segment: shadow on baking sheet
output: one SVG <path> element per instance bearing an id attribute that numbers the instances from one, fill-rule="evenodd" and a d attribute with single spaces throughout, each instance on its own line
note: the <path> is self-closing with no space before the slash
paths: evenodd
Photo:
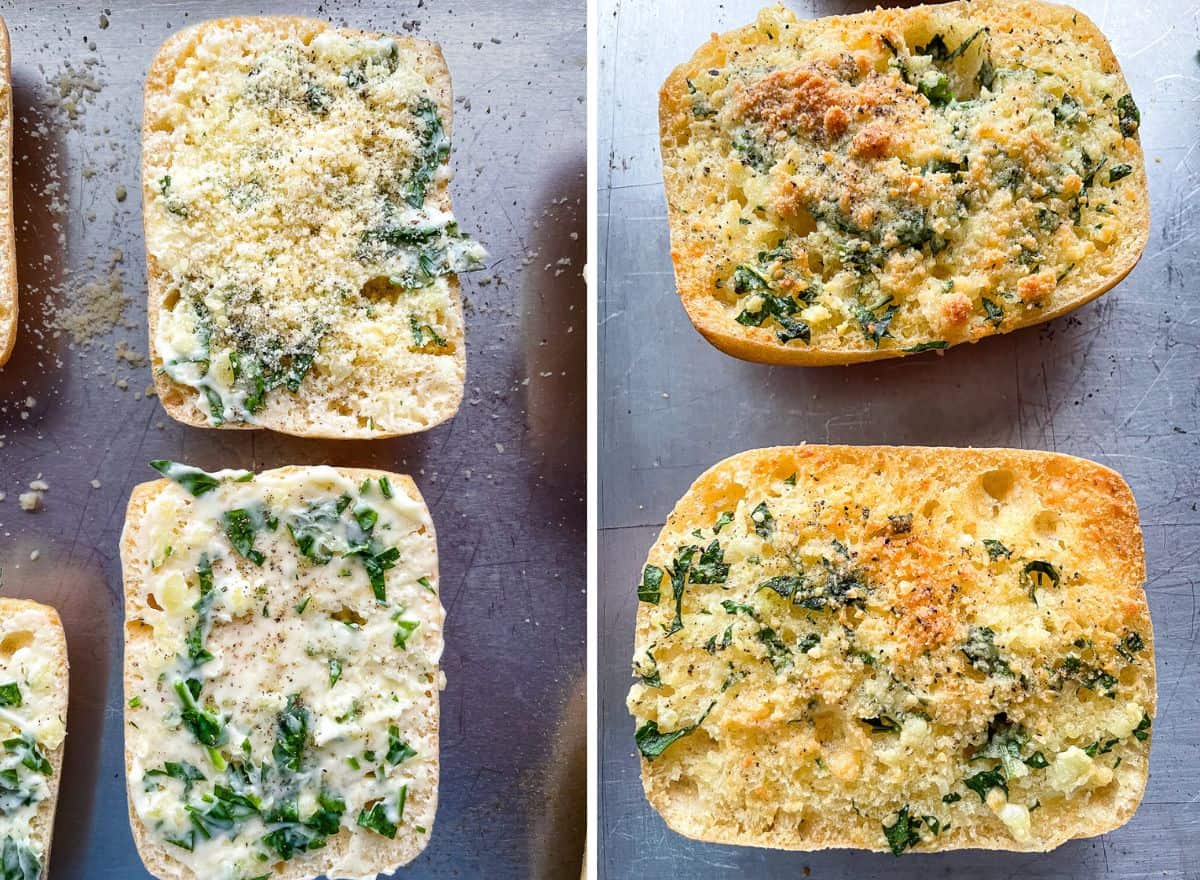
<path id="1" fill-rule="evenodd" d="M 60 196 L 65 164 L 61 130 L 51 122 L 39 97 L 41 82 L 30 77 L 21 69 L 13 73 L 13 196 L 18 288 L 18 331 L 11 358 L 0 371 L 0 401 L 42 397 L 52 383 L 56 365 L 62 359 L 61 342 L 49 329 L 46 308 L 46 293 L 63 283 L 65 260 L 63 248 L 64 206 Z"/>
<path id="2" fill-rule="evenodd" d="M 46 535 L 36 538 L 21 536 L 14 538 L 17 559 L 28 559 L 35 550 L 38 557 L 35 577 L 30 566 L 18 566 L 4 573 L 4 595 L 11 597 L 27 598 L 56 608 L 66 632 L 70 673 L 67 734 L 51 855 L 51 873 L 66 876 L 88 877 L 87 852 L 100 760 L 101 738 L 95 733 L 105 728 L 106 702 L 112 658 L 111 633 L 119 631 L 117 599 L 107 590 L 100 562 L 92 550 L 86 558 L 76 558 L 75 546 Z"/>

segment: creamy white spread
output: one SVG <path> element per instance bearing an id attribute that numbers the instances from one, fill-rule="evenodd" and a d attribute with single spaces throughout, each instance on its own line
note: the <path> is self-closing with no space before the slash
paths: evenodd
<path id="1" fill-rule="evenodd" d="M 156 463 L 175 482 L 156 496 L 131 528 L 142 592 L 128 598 L 126 741 L 130 803 L 151 834 L 173 857 L 207 880 L 243 880 L 272 875 L 276 863 L 308 860 L 331 877 L 375 876 L 380 857 L 368 851 L 384 839 L 415 838 L 408 859 L 422 848 L 434 818 L 438 774 L 437 703 L 442 635 L 434 531 L 425 506 L 384 477 L 354 481 L 333 468 L 317 467 L 251 474 L 231 471 L 210 474 L 180 465 Z M 321 862 L 337 849 L 331 866 Z"/>

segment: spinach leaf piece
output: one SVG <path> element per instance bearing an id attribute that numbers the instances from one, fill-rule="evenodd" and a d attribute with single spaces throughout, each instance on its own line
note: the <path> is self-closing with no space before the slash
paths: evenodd
<path id="1" fill-rule="evenodd" d="M 1013 552 L 999 541 L 994 539 L 983 539 L 982 543 L 987 551 L 990 560 L 996 561 L 1002 558 L 1011 558 Z"/>
<path id="2" fill-rule="evenodd" d="M 0 880 L 39 880 L 41 876 L 42 866 L 38 858 L 28 846 L 15 840 L 10 836 L 6 836 L 0 854 Z"/>
<path id="3" fill-rule="evenodd" d="M 450 142 L 445 133 L 436 103 L 423 96 L 411 110 L 418 127 L 417 134 L 418 146 L 416 154 L 416 165 L 405 191 L 405 200 L 414 208 L 421 208 L 424 204 L 428 188 L 433 180 L 439 165 L 449 158 Z"/>
<path id="4" fill-rule="evenodd" d="M 200 497 L 217 488 L 220 484 L 221 479 L 200 469 L 168 460 L 152 460 L 149 465 L 166 477 L 177 483 L 195 497 Z"/>
<path id="5" fill-rule="evenodd" d="M 277 716 L 276 740 L 271 753 L 278 767 L 294 772 L 299 772 L 308 736 L 309 712 L 301 703 L 297 695 L 290 695 L 284 708 Z"/>
<path id="6" fill-rule="evenodd" d="M 775 671 L 779 672 L 793 663 L 791 652 L 772 628 L 764 628 L 757 631 L 756 638 L 766 647 L 768 654 L 768 659 Z"/>
<path id="7" fill-rule="evenodd" d="M 262 525 L 260 517 L 246 509 L 235 509 L 224 512 L 222 519 L 225 533 L 231 545 L 239 554 L 255 565 L 261 567 L 265 560 L 265 556 L 253 547 L 254 539 L 256 533 Z"/>
<path id="8" fill-rule="evenodd" d="M 1135 103 L 1131 94 L 1126 94 L 1119 99 L 1117 103 L 1119 127 L 1122 134 L 1126 137 L 1132 137 L 1137 133 L 1140 126 L 1140 112 Z"/>
<path id="9" fill-rule="evenodd" d="M 903 854 L 905 850 L 915 847 L 922 841 L 918 830 L 922 822 L 919 817 L 910 815 L 909 806 L 905 805 L 898 813 L 895 821 L 892 825 L 882 824 L 883 833 L 891 851 L 897 857 Z"/>
<path id="10" fill-rule="evenodd" d="M 0 706 L 7 707 L 18 707 L 22 706 L 22 697 L 19 685 L 16 681 L 11 683 L 0 685 Z"/>
<path id="11" fill-rule="evenodd" d="M 1037 605 L 1036 590 L 1047 582 L 1055 587 L 1059 586 L 1061 579 L 1060 571 L 1051 564 L 1043 560 L 1033 560 L 1024 566 L 1021 576 L 1021 585 L 1026 588 L 1032 601 Z"/>
<path id="12" fill-rule="evenodd" d="M 226 732 L 218 717 L 203 709 L 196 701 L 200 691 L 200 683 L 194 679 L 175 681 L 174 689 L 181 702 L 181 719 L 183 724 L 201 745 L 212 748 L 223 745 L 227 738 Z"/>
<path id="13" fill-rule="evenodd" d="M 931 350 L 943 350 L 949 347 L 948 341 L 942 340 L 936 340 L 932 341 L 924 342 L 905 348 L 902 350 L 907 353 L 919 353 Z"/>
<path id="14" fill-rule="evenodd" d="M 715 705 L 713 701 L 694 724 L 668 732 L 660 732 L 656 721 L 648 721 L 639 727 L 635 733 L 635 742 L 641 755 L 649 760 L 657 758 L 671 745 L 680 739 L 691 734 L 702 724 Z"/>
<path id="15" fill-rule="evenodd" d="M 986 797 L 992 788 L 1001 788 L 1007 797 L 1008 793 L 1007 780 L 999 770 L 984 770 L 964 780 L 964 784 L 971 790 L 978 794 L 982 802 L 986 802 Z"/>
<path id="16" fill-rule="evenodd" d="M 385 758 L 389 764 L 396 765 L 416 755 L 416 751 L 407 743 L 400 739 L 398 726 L 393 724 L 388 726 L 388 750 Z"/>
<path id="17" fill-rule="evenodd" d="M 774 518 L 767 505 L 766 501 L 761 501 L 752 511 L 750 517 L 756 534 L 763 539 L 770 539 L 774 528 Z"/>
<path id="18" fill-rule="evenodd" d="M 46 776 L 52 775 L 52 767 L 35 738 L 30 733 L 24 733 L 19 736 L 2 741 L 6 752 L 15 755 L 24 767 Z"/>
<path id="19" fill-rule="evenodd" d="M 644 568 L 641 582 L 638 586 L 637 595 L 639 601 L 656 605 L 661 599 L 661 584 L 663 576 L 663 569 L 653 565 L 648 565 Z"/>
<path id="20" fill-rule="evenodd" d="M 959 648 L 972 667 L 988 675 L 998 675 L 1010 678 L 1013 674 L 1009 664 L 1001 655 L 999 649 L 994 642 L 995 631 L 988 627 L 969 626 L 967 641 Z"/>

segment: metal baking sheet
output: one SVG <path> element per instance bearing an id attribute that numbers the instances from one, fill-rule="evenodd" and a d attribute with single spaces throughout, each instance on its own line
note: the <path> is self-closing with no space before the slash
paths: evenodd
<path id="1" fill-rule="evenodd" d="M 708 36 L 752 21 L 760 0 L 696 3 L 691 0 L 600 0 L 599 101 L 600 452 L 599 513 L 600 877 L 604 880 L 677 877 L 832 878 L 1020 877 L 1025 878 L 1200 878 L 1200 659 L 1196 590 L 1200 575 L 1200 298 L 1200 74 L 1195 3 L 1177 0 L 1138 4 L 1076 1 L 1110 37 L 1140 106 L 1153 210 L 1151 239 L 1140 264 L 1119 287 L 1075 313 L 1048 324 L 935 355 L 850 367 L 791 370 L 739 362 L 712 348 L 692 329 L 674 290 L 657 144 L 657 87 Z M 720 458 L 748 448 L 801 441 L 1015 447 L 1064 451 L 1093 459 L 1121 471 L 1135 490 L 1146 539 L 1149 600 L 1156 631 L 1159 697 L 1149 785 L 1141 808 L 1128 826 L 1097 839 L 1071 842 L 1047 856 L 980 852 L 894 857 L 847 851 L 801 854 L 695 843 L 670 831 L 643 798 L 625 696 L 629 686 L 637 573 L 667 513 L 695 477 Z M 862 11 L 874 3 L 789 2 L 804 17 Z"/>
<path id="2" fill-rule="evenodd" d="M 326 463 L 389 468 L 412 474 L 429 503 L 438 532 L 446 623 L 442 706 L 440 808 L 429 846 L 400 876 L 407 878 L 578 878 L 584 836 L 585 790 L 584 290 L 585 166 L 585 10 L 576 0 L 289 2 L 0 2 L 12 38 L 16 128 L 16 208 L 22 319 L 17 347 L 0 380 L 0 560 L 4 594 L 35 598 L 57 606 L 67 626 L 71 665 L 69 732 L 51 867 L 55 880 L 146 878 L 128 828 L 122 763 L 121 588 L 117 543 L 131 486 L 156 475 L 145 464 L 153 458 L 181 459 L 209 469 Z M 415 34 L 442 44 L 456 92 L 452 192 L 458 217 L 491 251 L 487 271 L 461 276 L 467 309 L 468 371 L 466 400 L 454 421 L 422 435 L 381 442 L 316 442 L 265 433 L 200 430 L 174 424 L 146 390 L 145 280 L 139 192 L 139 134 L 144 73 L 159 43 L 180 27 L 212 16 L 269 13 L 308 14 L 365 30 Z M 114 279 L 129 301 L 116 328 L 82 346 L 57 329 L 62 302 L 93 303 L 92 326 L 107 327 Z M 38 475 L 49 485 L 41 512 L 21 512 L 16 499 Z"/>

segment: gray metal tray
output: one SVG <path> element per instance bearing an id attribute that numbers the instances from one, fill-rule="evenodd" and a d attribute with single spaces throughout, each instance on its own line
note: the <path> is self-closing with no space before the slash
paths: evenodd
<path id="1" fill-rule="evenodd" d="M 585 13 L 574 0 L 299 2 L 107 2 L 0 4 L 13 40 L 16 121 L 16 215 L 22 300 L 21 333 L 12 359 L 0 375 L 0 558 L 4 594 L 40 599 L 58 607 L 67 628 L 72 671 L 69 732 L 51 867 L 56 880 L 146 878 L 128 829 L 122 756 L 121 587 L 117 542 L 131 486 L 155 476 L 145 462 L 163 456 L 210 468 L 328 463 L 389 468 L 412 474 L 430 505 L 439 536 L 443 601 L 447 609 L 439 814 L 428 848 L 402 875 L 407 878 L 577 878 L 585 815 L 584 315 Z M 463 277 L 468 326 L 468 388 L 456 419 L 424 435 L 383 442 L 315 442 L 265 433 L 197 430 L 172 423 L 156 400 L 140 394 L 150 382 L 149 367 L 116 360 L 118 342 L 146 353 L 144 261 L 140 211 L 139 138 L 143 76 L 158 45 L 173 30 L 205 18 L 267 12 L 310 15 L 369 30 L 412 33 L 442 43 L 456 90 L 453 194 L 457 216 L 490 250 L 489 270 Z M 64 298 L 86 296 L 88 280 L 105 277 L 111 248 L 121 248 L 126 323 L 84 349 L 53 333 L 49 311 Z M 48 105 L 66 62 L 103 83 L 74 116 Z M 20 512 L 16 497 L 40 473 L 50 486 L 41 513 Z"/>
<path id="2" fill-rule="evenodd" d="M 599 782 L 600 878 L 792 878 L 808 867 L 814 877 L 887 878 L 1200 878 L 1200 662 L 1196 586 L 1200 578 L 1200 354 L 1200 119 L 1195 4 L 1179 0 L 1137 4 L 1075 0 L 1111 39 L 1140 106 L 1153 209 L 1152 236 L 1140 264 L 1118 288 L 1073 314 L 1040 327 L 933 355 L 848 368 L 784 369 L 739 362 L 712 348 L 691 328 L 674 290 L 657 144 L 657 87 L 708 36 L 752 21 L 761 0 L 624 2 L 601 0 L 599 13 L 600 301 Z M 894 857 L 852 852 L 797 854 L 694 843 L 670 831 L 643 798 L 624 698 L 629 686 L 637 573 L 668 511 L 694 478 L 720 458 L 752 447 L 802 442 L 1014 446 L 1070 452 L 1108 464 L 1128 478 L 1140 505 L 1149 574 L 1147 587 L 1157 640 L 1159 699 L 1149 784 L 1143 805 L 1128 826 L 1097 839 L 1071 842 L 1048 856 L 974 852 Z M 875 3 L 789 1 L 804 16 L 857 12 Z"/>

